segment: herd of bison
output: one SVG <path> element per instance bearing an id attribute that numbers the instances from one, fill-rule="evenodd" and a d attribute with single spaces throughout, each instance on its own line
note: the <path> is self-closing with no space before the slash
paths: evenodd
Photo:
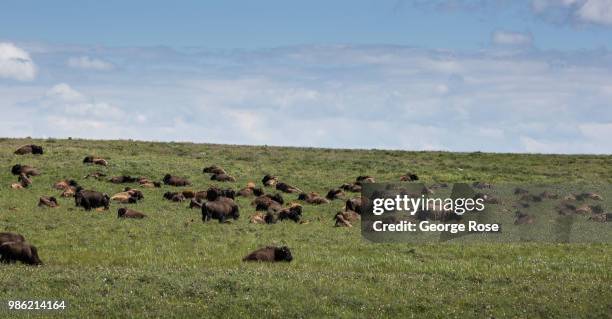
<path id="1" fill-rule="evenodd" d="M 326 196 L 313 192 L 305 192 L 298 188 L 281 181 L 275 176 L 267 174 L 261 179 L 262 187 L 258 187 L 255 182 L 250 182 L 243 188 L 237 191 L 231 188 L 225 189 L 215 186 L 202 191 L 195 191 L 186 189 L 163 193 L 163 199 L 174 202 L 189 201 L 189 208 L 201 209 L 203 223 L 214 219 L 221 223 L 227 223 L 231 219 L 237 220 L 240 215 L 240 207 L 234 200 L 237 196 L 253 198 L 251 203 L 256 212 L 250 216 L 250 222 L 256 224 L 272 224 L 282 221 L 291 221 L 297 223 L 306 223 L 302 219 L 302 205 L 298 203 L 286 203 L 281 193 L 298 193 L 298 200 L 314 205 L 325 204 L 335 200 L 347 200 L 343 211 L 337 213 L 334 217 L 335 227 L 352 227 L 352 223 L 359 220 L 362 212 L 362 204 L 360 195 L 348 199 L 347 192 L 356 193 L 361 192 L 363 183 L 372 183 L 376 181 L 370 176 L 358 176 L 354 182 L 343 184 L 337 188 L 330 189 Z M 83 189 L 76 180 L 71 179 L 57 181 L 52 188 L 61 191 L 61 197 L 74 197 L 75 205 L 86 210 L 108 210 L 111 202 L 126 204 L 135 203 L 144 199 L 142 191 L 131 187 L 125 187 L 124 191 L 110 196 L 101 192 Z M 17 261 L 31 265 L 42 265 L 36 247 L 31 244 L 20 234 L 3 231 L 0 235 L 0 262 L 13 263 Z M 160 188 L 162 184 L 177 187 L 188 187 L 192 185 L 187 178 L 166 174 L 159 182 L 146 177 L 120 176 L 108 177 L 102 171 L 95 171 L 82 178 L 104 179 L 113 184 L 137 184 L 143 188 Z M 568 196 L 558 210 L 560 214 L 591 214 L 591 220 L 602 222 L 612 221 L 612 214 L 603 212 L 600 205 L 586 205 L 578 206 L 570 203 L 587 199 L 601 200 L 601 196 L 594 193 L 582 193 Z M 290 249 L 285 246 L 281 247 L 267 246 L 252 252 L 243 258 L 243 261 L 289 261 L 293 259 Z M 32 183 L 32 178 L 41 174 L 38 169 L 27 165 L 16 164 L 11 169 L 12 174 L 17 176 L 17 182 L 10 186 L 14 189 L 27 189 Z M 203 168 L 203 173 L 210 174 L 210 180 L 221 182 L 233 182 L 237 180 L 221 167 L 215 165 Z M 535 196 L 526 190 L 516 189 L 515 194 L 521 196 L 521 205 L 527 208 L 529 201 L 536 202 L 548 198 L 553 198 L 558 195 L 546 192 Z M 120 207 L 117 212 L 118 218 L 147 218 L 146 214 L 127 207 Z M 24 145 L 14 152 L 19 155 L 32 154 L 43 155 L 43 147 L 36 145 Z M 518 209 L 515 224 L 533 224 L 534 217 Z M 52 196 L 41 196 L 38 205 L 42 207 L 58 207 L 58 200 Z M 94 165 L 109 166 L 108 160 L 94 156 L 86 156 L 82 163 Z M 400 181 L 418 181 L 419 177 L 411 172 L 400 177 Z M 499 200 L 487 194 L 478 193 L 487 203 L 498 204 Z M 424 187 L 423 194 L 431 194 L 434 187 L 449 187 L 445 184 L 438 184 L 431 188 Z M 480 189 L 490 188 L 490 184 L 478 182 L 471 186 Z M 438 218 L 443 220 L 447 214 L 433 214 L 424 218 Z M 265 193 L 270 189 L 276 189 L 275 193 Z"/>

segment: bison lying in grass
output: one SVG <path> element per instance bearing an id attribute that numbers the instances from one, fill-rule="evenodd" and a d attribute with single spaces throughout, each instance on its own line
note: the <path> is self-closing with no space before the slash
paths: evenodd
<path id="1" fill-rule="evenodd" d="M 24 145 L 18 148 L 14 153 L 14 154 L 18 155 L 33 154 L 37 155 L 41 155 L 43 154 L 43 150 L 42 146 L 34 145 L 35 144 L 31 144 L 27 145 Z"/>
<path id="2" fill-rule="evenodd" d="M 192 185 L 190 181 L 184 178 L 179 177 L 170 175 L 171 174 L 166 174 L 163 179 L 164 184 L 174 186 L 187 186 Z"/>
<path id="3" fill-rule="evenodd" d="M 137 211 L 127 208 L 119 208 L 118 211 L 118 218 L 128 218 L 141 219 L 147 217 L 147 215 L 141 212 Z"/>
<path id="4" fill-rule="evenodd" d="M 268 246 L 254 251 L 249 254 L 243 258 L 243 261 L 273 262 L 291 262 L 293 258 L 290 250 L 287 246 L 279 247 Z"/>
<path id="5" fill-rule="evenodd" d="M 32 176 L 36 176 L 40 175 L 40 171 L 33 167 L 26 165 L 17 164 L 12 167 L 11 172 L 14 175 L 18 176 L 22 174 L 24 174 L 28 177 Z"/>

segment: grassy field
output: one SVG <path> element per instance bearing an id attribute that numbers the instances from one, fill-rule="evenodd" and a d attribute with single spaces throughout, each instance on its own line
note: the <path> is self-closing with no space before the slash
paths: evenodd
<path id="1" fill-rule="evenodd" d="M 323 193 L 362 174 L 374 175 L 378 181 L 396 181 L 405 171 L 414 171 L 426 182 L 463 182 L 467 181 L 560 183 L 569 181 L 612 183 L 612 156 L 584 156 L 346 150 L 113 141 L 1 139 L 0 144 L 1 178 L 0 201 L 0 230 L 23 233 L 38 249 L 45 266 L 0 265 L 0 301 L 19 299 L 63 299 L 69 301 L 69 308 L 61 313 L 45 312 L 47 316 L 83 318 L 98 317 L 155 317 L 174 318 L 197 317 L 269 317 L 274 318 L 313 317 L 391 317 L 606 318 L 612 317 L 612 247 L 607 244 L 374 244 L 362 240 L 359 227 L 333 228 L 332 216 L 344 206 L 340 201 L 320 206 L 305 205 L 304 217 L 309 224 L 280 223 L 273 225 L 251 225 L 247 217 L 254 212 L 249 199 L 240 198 L 241 218 L 233 224 L 201 223 L 201 211 L 187 209 L 188 202 L 172 203 L 162 199 L 162 194 L 174 188 L 144 189 L 145 200 L 130 207 L 148 213 L 149 218 L 142 220 L 120 220 L 116 218 L 117 203 L 107 212 L 87 212 L 74 206 L 74 199 L 60 199 L 60 207 L 55 209 L 37 208 L 40 195 L 60 195 L 51 185 L 61 178 L 75 178 L 85 187 L 113 194 L 126 186 L 83 178 L 89 171 L 102 170 L 110 176 L 123 174 L 147 176 L 159 181 L 166 172 L 189 177 L 198 191 L 214 184 L 201 170 L 205 165 L 222 165 L 238 182 L 225 185 L 238 189 L 250 181 L 260 182 L 262 176 L 268 172 L 304 190 Z M 295 259 L 289 264 L 246 264 L 240 259 L 254 249 L 271 244 L 289 245 Z M 43 176 L 33 177 L 32 188 L 14 191 L 8 186 L 16 180 L 9 168 L 16 163 L 32 165 L 42 170 Z M 45 147 L 45 156 L 13 156 L 14 149 L 25 143 L 39 143 Z M 107 169 L 82 164 L 82 157 L 91 154 L 102 156 L 111 162 Z M 288 195 L 285 200 L 294 200 L 297 195 Z"/>

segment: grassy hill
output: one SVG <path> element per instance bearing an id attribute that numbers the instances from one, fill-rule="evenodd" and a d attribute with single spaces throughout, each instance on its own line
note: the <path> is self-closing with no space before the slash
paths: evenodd
<path id="1" fill-rule="evenodd" d="M 558 183 L 572 181 L 612 183 L 612 156 L 586 156 L 344 150 L 117 141 L 1 139 L 0 144 L 0 231 L 22 232 L 38 249 L 45 266 L 0 265 L 0 300 L 27 299 L 65 299 L 70 303 L 67 311 L 48 315 L 84 318 L 91 317 L 285 317 L 569 317 L 609 318 L 612 312 L 612 247 L 602 244 L 577 245 L 557 244 L 426 244 L 374 244 L 362 240 L 359 227 L 335 228 L 331 217 L 344 206 L 340 200 L 321 206 L 305 205 L 304 217 L 309 224 L 280 223 L 273 225 L 251 225 L 247 217 L 254 212 L 249 199 L 240 198 L 241 218 L 233 224 L 201 223 L 201 211 L 187 209 L 188 202 L 172 203 L 162 199 L 162 193 L 176 188 L 143 189 L 145 200 L 131 207 L 149 214 L 149 218 L 142 220 L 120 220 L 116 218 L 117 203 L 107 212 L 86 212 L 74 206 L 74 199 L 60 199 L 60 207 L 55 209 L 37 208 L 40 195 L 60 195 L 50 186 L 61 178 L 74 178 L 86 187 L 111 194 L 121 191 L 124 186 L 82 177 L 96 170 L 103 170 L 110 176 L 125 174 L 147 176 L 159 181 L 165 173 L 189 177 L 197 191 L 214 184 L 201 169 L 212 164 L 220 165 L 237 178 L 237 183 L 223 184 L 238 189 L 250 181 L 260 182 L 262 176 L 268 172 L 304 190 L 323 193 L 362 174 L 374 175 L 378 181 L 396 181 L 405 171 L 414 171 L 426 182 L 486 181 L 491 182 L 535 182 Z M 251 250 L 270 244 L 285 244 L 292 248 L 294 259 L 291 264 L 248 264 L 240 261 Z M 14 191 L 8 186 L 16 180 L 9 168 L 18 163 L 36 166 L 44 174 L 34 178 L 32 188 Z M 36 142 L 46 147 L 44 156 L 17 156 L 12 153 L 19 145 Z M 90 153 L 104 157 L 111 163 L 107 169 L 82 164 L 82 158 Z M 286 195 L 286 201 L 296 200 L 297 195 Z"/>

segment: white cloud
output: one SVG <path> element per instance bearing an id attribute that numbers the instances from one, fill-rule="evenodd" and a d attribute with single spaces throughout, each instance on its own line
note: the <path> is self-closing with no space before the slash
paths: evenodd
<path id="1" fill-rule="evenodd" d="M 36 66 L 30 57 L 29 53 L 11 43 L 0 42 L 0 78 L 4 78 L 15 79 L 21 81 L 31 80 L 35 78 L 37 71 Z"/>
<path id="2" fill-rule="evenodd" d="M 612 25 L 612 0 L 532 0 L 532 7 L 535 12 L 539 14 L 545 14 L 549 11 L 552 11 L 560 9 L 567 10 L 568 18 L 584 23 L 588 23 L 604 25 Z"/>
<path id="3" fill-rule="evenodd" d="M 532 35 L 527 33 L 516 32 L 504 31 L 498 30 L 493 33 L 492 38 L 493 43 L 499 45 L 525 46 L 531 45 L 533 41 Z"/>
<path id="4" fill-rule="evenodd" d="M 582 21 L 600 24 L 608 25 L 612 25 L 612 0 L 587 0 L 582 6 L 576 13 Z"/>
<path id="5" fill-rule="evenodd" d="M 612 87 L 610 54 L 606 51 L 583 51 L 565 54 L 532 50 L 502 55 L 487 51 L 462 53 L 391 46 L 304 46 L 259 51 L 178 53 L 165 51 L 161 54 L 140 49 L 94 49 L 99 53 L 130 65 L 130 72 L 92 73 L 79 83 L 62 69 L 47 71 L 61 83 L 53 86 L 0 87 L 0 135 L 106 138 L 128 138 L 152 140 L 184 140 L 200 142 L 357 148 L 432 149 L 463 151 L 590 153 L 612 153 L 612 143 L 600 136 L 610 136 L 609 127 L 600 123 L 612 123 Z M 68 56 L 91 55 L 85 48 Z M 53 60 L 43 52 L 40 61 Z"/>
<path id="6" fill-rule="evenodd" d="M 86 69 L 96 70 L 101 71 L 105 71 L 110 70 L 114 68 L 114 64 L 99 59 L 91 58 L 87 56 L 81 56 L 79 57 L 72 57 L 67 60 L 67 65 L 73 68 Z"/>
<path id="7" fill-rule="evenodd" d="M 50 97 L 58 98 L 65 101 L 76 101 L 81 100 L 85 97 L 81 93 L 75 90 L 66 83 L 61 83 L 54 86 L 49 90 L 47 91 L 46 95 Z"/>

